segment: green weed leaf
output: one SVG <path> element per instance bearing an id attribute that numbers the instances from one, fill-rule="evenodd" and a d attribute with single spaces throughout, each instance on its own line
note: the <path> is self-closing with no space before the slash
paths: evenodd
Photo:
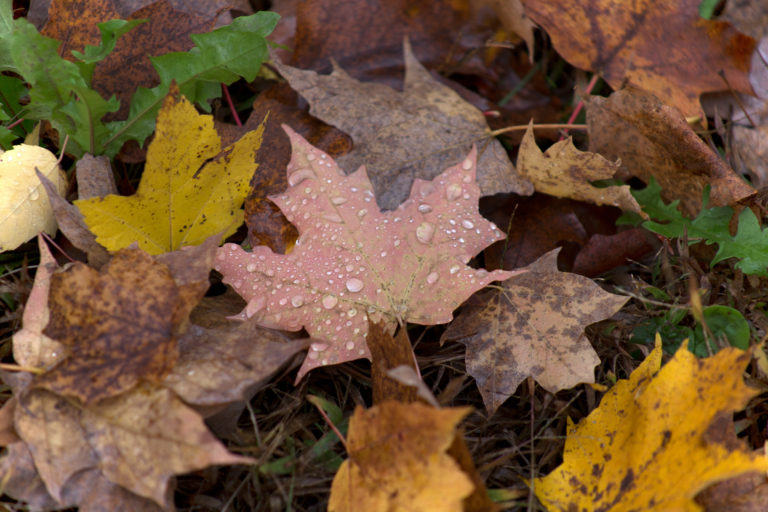
<path id="1" fill-rule="evenodd" d="M 632 194 L 651 219 L 642 224 L 645 228 L 668 238 L 678 238 L 686 236 L 691 244 L 703 241 L 708 244 L 718 244 L 718 250 L 712 262 L 713 265 L 731 257 L 739 259 L 735 266 L 747 274 L 768 276 L 768 231 L 760 228 L 758 219 L 750 208 L 745 208 L 739 216 L 737 234 L 732 236 L 729 230 L 729 224 L 733 214 L 733 209 L 727 206 L 707 208 L 708 190 L 706 191 L 702 210 L 695 219 L 689 219 L 682 215 L 677 208 L 678 200 L 665 205 L 660 195 L 661 187 L 652 179 L 645 189 L 637 191 L 633 190 Z"/>

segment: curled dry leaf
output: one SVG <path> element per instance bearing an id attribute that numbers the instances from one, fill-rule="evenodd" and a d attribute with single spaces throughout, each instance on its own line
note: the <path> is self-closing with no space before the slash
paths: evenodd
<path id="1" fill-rule="evenodd" d="M 615 92 L 608 98 L 589 96 L 586 101 L 591 150 L 611 159 L 620 159 L 624 172 L 638 177 L 648 183 L 653 176 L 662 188 L 662 196 L 667 202 L 680 198 L 681 211 L 688 216 L 694 217 L 700 212 L 704 186 L 711 185 L 711 206 L 730 205 L 755 193 L 754 189 L 729 167 L 690 127 L 678 110 L 663 104 L 653 95 L 634 88 L 626 88 Z"/>
<path id="2" fill-rule="evenodd" d="M 467 345 L 466 360 L 468 372 L 477 382 L 487 409 L 492 413 L 511 395 L 525 378 L 531 376 L 544 388 L 553 393 L 583 382 L 594 382 L 594 367 L 601 361 L 584 334 L 585 326 L 613 316 L 630 298 L 607 293 L 586 277 L 557 271 L 557 249 L 549 252 L 524 269 L 528 272 L 506 280 L 499 289 L 483 290 L 468 301 L 456 319 L 443 334 L 441 341 L 459 341 Z"/>
<path id="3" fill-rule="evenodd" d="M 615 3 L 611 0 L 562 0 L 551 2 L 523 0 L 528 15 L 551 36 L 554 47 L 563 58 L 576 67 L 597 72 L 616 90 L 628 84 L 656 94 L 666 104 L 678 108 L 687 117 L 703 115 L 698 96 L 706 92 L 734 90 L 752 95 L 747 73 L 755 41 L 733 29 L 729 23 L 702 19 L 698 11 L 700 0 L 658 3 L 646 0 L 634 2 Z"/>
<path id="4" fill-rule="evenodd" d="M 20 143 L 11 150 L 0 153 L 0 252 L 14 249 L 43 230 L 52 236 L 56 231 L 56 223 L 52 209 L 47 199 L 47 194 L 36 174 L 36 168 L 51 181 L 59 194 L 65 194 L 67 186 L 65 175 L 59 167 L 55 156 L 45 148 Z"/>
<path id="5" fill-rule="evenodd" d="M 501 230 L 478 214 L 479 189 L 475 183 L 475 151 L 431 181 L 415 180 L 409 199 L 394 211 L 383 213 L 377 208 L 365 167 L 345 177 L 333 160 L 286 127 L 293 145 L 293 155 L 287 170 L 290 187 L 284 194 L 271 198 L 299 230 L 300 235 L 292 252 L 286 255 L 275 254 L 267 247 L 256 247 L 251 254 L 234 244 L 227 244 L 218 251 L 215 267 L 249 304 L 238 317 L 245 319 L 256 316 L 261 325 L 294 331 L 304 327 L 315 340 L 297 378 L 313 368 L 370 356 L 365 340 L 369 318 L 375 322 L 383 321 L 390 327 L 405 321 L 427 325 L 450 322 L 453 310 L 469 295 L 493 281 L 512 276 L 510 272 L 477 270 L 466 265 L 470 258 L 488 244 L 503 238 Z"/>
<path id="6" fill-rule="evenodd" d="M 765 472 L 768 468 L 766 456 L 750 454 L 735 436 L 732 413 L 742 408 L 759 392 L 744 385 L 742 374 L 751 354 L 735 348 L 725 348 L 710 358 L 700 359 L 689 352 L 684 342 L 672 360 L 660 369 L 662 354 L 661 340 L 657 334 L 656 347 L 640 366 L 632 372 L 628 380 L 620 380 L 603 397 L 599 406 L 578 424 L 569 423 L 562 464 L 548 475 L 533 482 L 536 495 L 549 510 L 603 510 L 607 512 L 630 510 L 700 510 L 693 500 L 697 493 L 713 483 L 748 472 Z"/>
<path id="7" fill-rule="evenodd" d="M 404 45 L 406 68 L 404 91 L 400 93 L 383 84 L 358 82 L 336 65 L 331 75 L 323 76 L 275 62 L 275 66 L 295 90 L 309 101 L 311 114 L 351 135 L 355 148 L 349 153 L 337 158 L 337 163 L 347 172 L 366 165 L 378 203 L 384 210 L 394 210 L 407 198 L 414 179 L 433 179 L 444 169 L 463 158 L 474 143 L 478 143 L 477 181 L 483 196 L 509 191 L 528 196 L 534 191 L 531 184 L 517 174 L 504 149 L 499 142 L 488 137 L 489 128 L 481 111 L 465 101 L 454 91 L 436 81 L 412 54 L 408 41 Z"/>
<path id="8" fill-rule="evenodd" d="M 533 184 L 536 191 L 556 197 L 567 198 L 589 202 L 599 205 L 610 205 L 646 216 L 630 192 L 630 187 L 627 185 L 598 188 L 592 185 L 592 181 L 612 179 L 620 166 L 620 162 L 613 163 L 596 153 L 578 151 L 573 144 L 572 138 L 557 142 L 542 153 L 536 144 L 533 133 L 533 121 L 526 131 L 519 149 L 517 164 L 518 172 Z"/>
<path id="9" fill-rule="evenodd" d="M 349 459 L 342 464 L 333 480 L 328 508 L 330 512 L 413 510 L 428 512 L 459 512 L 463 510 L 462 500 L 471 494 L 473 487 L 472 481 L 446 452 L 453 441 L 458 423 L 469 413 L 469 408 L 438 409 L 419 403 L 404 404 L 392 401 L 386 401 L 367 410 L 357 407 L 350 421 L 347 443 Z"/>
<path id="10" fill-rule="evenodd" d="M 47 368 L 56 363 L 64 352 L 64 348 L 60 342 L 47 336 L 43 332 L 49 321 L 50 315 L 48 304 L 51 277 L 58 267 L 51 253 L 43 239 L 39 235 L 38 240 L 38 246 L 40 254 L 40 261 L 30 295 L 25 306 L 22 321 L 23 327 L 12 336 L 14 360 L 21 366 Z"/>

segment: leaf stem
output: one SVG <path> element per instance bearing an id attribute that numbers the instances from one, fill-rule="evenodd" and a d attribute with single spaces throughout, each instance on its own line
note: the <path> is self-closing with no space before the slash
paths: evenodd
<path id="1" fill-rule="evenodd" d="M 530 125 L 534 130 L 557 129 L 587 130 L 587 124 L 556 123 L 554 124 L 544 124 L 522 125 L 515 125 L 491 131 L 487 135 L 496 137 L 494 136 L 514 131 L 526 131 Z"/>

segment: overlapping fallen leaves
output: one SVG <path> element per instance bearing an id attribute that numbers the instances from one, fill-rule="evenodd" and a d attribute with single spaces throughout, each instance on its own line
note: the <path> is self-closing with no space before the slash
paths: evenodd
<path id="1" fill-rule="evenodd" d="M 293 149 L 285 178 L 253 172 L 264 125 L 223 151 L 210 117 L 200 116 L 175 90 L 165 99 L 138 192 L 131 198 L 103 192 L 92 198 L 83 183 L 77 208 L 67 203 L 60 173 L 20 184 L 22 207 L 32 206 L 44 186 L 53 206 L 42 214 L 51 233 L 51 210 L 69 241 L 87 253 L 89 262 L 56 267 L 45 244 L 39 244 L 42 260 L 12 348 L 18 372 L 2 374 L 13 394 L 0 411 L 0 441 L 8 448 L 0 461 L 4 491 L 35 510 L 77 506 L 82 510 L 173 510 L 174 476 L 213 465 L 255 463 L 213 436 L 203 421 L 233 406 L 237 411 L 277 368 L 309 345 L 298 379 L 314 368 L 373 356 L 373 408 L 355 408 L 346 441 L 348 458 L 337 471 L 331 490 L 329 510 L 495 510 L 458 428 L 469 408 L 442 408 L 423 381 L 405 324 L 450 323 L 441 340 L 464 343 L 467 372 L 474 377 L 489 413 L 496 413 L 526 378 L 552 393 L 593 381 L 599 358 L 584 333 L 585 326 L 612 316 L 628 299 L 606 292 L 588 278 L 557 270 L 557 250 L 541 255 L 540 247 L 586 241 L 591 234 L 564 202 L 538 217 L 543 227 L 559 224 L 544 244 L 527 253 L 524 273 L 513 275 L 512 250 L 485 253 L 486 270 L 468 265 L 471 258 L 504 233 L 478 213 L 479 196 L 505 192 L 545 194 L 640 212 L 627 187 L 597 188 L 592 181 L 631 176 L 662 181 L 664 193 L 682 197 L 685 214 L 698 212 L 703 187 L 710 184 L 715 204 L 732 204 L 755 192 L 692 131 L 681 114 L 699 115 L 698 94 L 722 88 L 711 71 L 690 73 L 691 58 L 670 73 L 660 73 L 680 52 L 661 55 L 648 35 L 651 16 L 677 28 L 680 41 L 696 40 L 716 60 L 735 89 L 745 90 L 743 58 L 752 43 L 720 23 L 696 21 L 686 9 L 669 16 L 642 3 L 613 27 L 581 6 L 568 6 L 569 16 L 533 2 L 523 2 L 529 15 L 543 25 L 567 60 L 600 73 L 614 86 L 627 81 L 644 89 L 624 88 L 607 99 L 588 98 L 589 152 L 578 151 L 570 140 L 556 143 L 542 153 L 528 128 L 514 168 L 504 147 L 490 137 L 484 114 L 432 77 L 405 45 L 405 86 L 401 94 L 382 84 L 355 80 L 337 65 L 328 77 L 275 62 L 276 69 L 311 105 L 310 112 L 348 133 L 356 147 L 335 161 L 287 129 Z M 639 368 L 607 392 L 598 408 L 569 430 L 561 467 L 529 483 L 548 510 L 696 509 L 695 493 L 715 482 L 768 469 L 765 456 L 748 453 L 733 434 L 732 414 L 754 395 L 740 377 L 750 353 L 727 349 L 700 361 L 683 349 L 662 370 L 659 346 Z M 250 182 L 252 204 L 266 204 L 266 192 L 300 233 L 295 247 L 285 255 L 257 246 L 248 253 L 234 243 L 215 249 L 243 221 L 239 209 Z M 295 64 L 318 70 L 311 56 L 341 51 L 351 64 L 366 50 L 347 44 L 362 33 L 327 33 L 329 26 L 307 18 L 329 11 L 322 0 L 300 5 Z M 195 325 L 193 312 L 207 289 L 212 266 L 247 300 L 236 327 L 219 315 L 211 324 Z M 97 87 L 129 94 L 137 85 L 120 52 L 97 69 Z M 272 213 L 250 217 L 251 241 L 262 228 L 277 249 L 289 248 L 294 236 Z M 54 2 L 48 31 L 64 35 L 66 51 L 94 41 L 95 32 L 68 32 L 61 2 Z M 413 38 L 431 6 L 419 1 L 404 14 L 383 6 L 365 15 L 387 19 L 405 15 Z M 577 32 L 562 26 L 584 23 L 586 15 L 609 45 L 563 44 Z M 169 22 L 170 3 L 158 2 L 142 9 L 155 24 Z M 76 5 L 67 16 L 86 11 L 97 17 L 112 16 L 117 3 L 106 1 L 98 13 Z M 294 341 L 263 326 L 296 331 L 304 328 L 314 339 Z M 151 30 L 148 24 L 123 41 L 119 51 L 145 56 L 129 43 Z M 503 213 L 530 231 L 530 208 Z M 188 24 L 211 25 L 215 9 L 204 16 L 183 15 Z M 508 26 L 532 45 L 531 25 Z M 325 32 L 328 45 L 312 48 L 306 37 Z M 377 48 L 403 31 L 399 27 L 371 41 Z M 553 199 L 537 194 L 531 207 L 540 210 Z M 734 491 L 726 485 L 718 503 L 732 503 Z M 614 248 L 631 239 L 612 232 Z M 737 43 L 723 55 L 723 40 Z M 523 4 L 507 6 L 523 16 Z M 504 455 L 484 467 L 503 465 Z M 448 10 L 463 14 L 459 1 Z M 287 152 L 267 157 L 287 160 Z"/>

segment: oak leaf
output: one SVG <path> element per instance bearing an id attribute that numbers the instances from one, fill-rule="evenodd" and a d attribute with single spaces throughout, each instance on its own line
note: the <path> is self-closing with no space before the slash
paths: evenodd
<path id="1" fill-rule="evenodd" d="M 489 128 L 482 112 L 462 99 L 456 92 L 436 81 L 416 59 L 407 40 L 404 46 L 406 69 L 404 91 L 400 93 L 383 84 L 358 82 L 336 65 L 331 75 L 323 76 L 275 62 L 276 67 L 294 89 L 310 102 L 310 114 L 351 135 L 354 142 L 354 150 L 338 158 L 337 163 L 347 172 L 366 164 L 378 204 L 385 210 L 393 210 L 406 199 L 415 178 L 432 179 L 442 170 L 462 158 L 476 141 L 479 145 L 477 180 L 483 196 L 509 191 L 528 196 L 534 191 L 531 184 L 517 174 L 502 145 L 497 141 L 488 137 Z"/>
<path id="2" fill-rule="evenodd" d="M 301 233 L 293 251 L 286 255 L 276 254 L 262 245 L 249 254 L 237 245 L 227 244 L 218 250 L 215 267 L 248 303 L 238 318 L 246 319 L 257 315 L 262 326 L 290 330 L 306 329 L 318 342 L 314 343 L 298 374 L 298 380 L 312 368 L 371 356 L 365 342 L 369 318 L 376 323 L 383 319 L 390 328 L 398 322 L 411 322 L 426 325 L 450 322 L 453 310 L 469 295 L 493 281 L 510 277 L 510 272 L 477 270 L 465 265 L 473 255 L 490 243 L 503 238 L 501 231 L 478 214 L 479 189 L 475 183 L 476 153 L 474 149 L 458 164 L 446 170 L 432 181 L 414 180 L 410 198 L 394 211 L 383 213 L 378 210 L 365 167 L 345 177 L 333 160 L 286 127 L 293 146 L 293 155 L 287 169 L 290 188 L 283 194 L 271 198 Z"/>
<path id="3" fill-rule="evenodd" d="M 238 142 L 222 151 L 219 137 L 213 127 L 212 117 L 198 114 L 193 106 L 173 89 L 164 102 L 158 117 L 155 137 L 148 149 L 147 162 L 141 182 L 135 195 L 128 197 L 113 195 L 74 202 L 85 217 L 86 224 L 96 235 L 97 242 L 110 250 L 119 250 L 137 241 L 140 248 L 153 255 L 171 251 L 186 245 L 197 245 L 213 234 L 223 233 L 224 238 L 235 232 L 240 222 L 240 207 L 248 190 L 248 182 L 258 166 L 254 162 L 255 152 L 260 146 L 263 126 L 244 135 Z"/>
<path id="4" fill-rule="evenodd" d="M 730 205 L 755 193 L 754 189 L 748 184 L 714 151 L 693 131 L 678 110 L 663 104 L 654 95 L 630 87 L 614 92 L 609 98 L 590 96 L 586 99 L 587 121 L 590 137 L 590 150 L 599 153 L 608 159 L 621 159 L 622 171 L 649 183 L 652 176 L 661 185 L 664 199 L 668 202 L 680 198 L 681 211 L 688 216 L 695 217 L 701 209 L 704 186 L 711 185 L 710 201 L 712 206 Z"/>
<path id="5" fill-rule="evenodd" d="M 518 172 L 532 183 L 536 191 L 556 197 L 567 198 L 589 202 L 599 205 L 611 205 L 629 211 L 644 215 L 636 200 L 632 196 L 628 185 L 599 188 L 592 185 L 592 181 L 612 179 L 620 166 L 620 162 L 612 163 L 599 154 L 579 151 L 574 145 L 571 138 L 556 143 L 543 152 L 536 145 L 533 133 L 533 123 L 531 121 L 519 148 L 517 164 Z"/>
<path id="6" fill-rule="evenodd" d="M 598 72 L 614 90 L 628 84 L 656 94 L 666 104 L 677 108 L 687 117 L 704 116 L 698 98 L 703 93 L 730 89 L 749 94 L 753 93 L 747 74 L 755 41 L 733 29 L 729 23 L 702 19 L 698 13 L 699 0 L 658 4 L 648 0 L 618 4 L 610 0 L 562 0 L 554 2 L 523 1 L 528 15 L 551 36 L 554 47 L 562 57 L 575 67 Z"/>
<path id="7" fill-rule="evenodd" d="M 52 209 L 47 199 L 47 194 L 36 174 L 36 168 L 51 181 L 59 194 L 65 194 L 67 187 L 66 177 L 58 165 L 56 157 L 47 149 L 37 146 L 21 144 L 8 151 L 0 152 L 0 252 L 14 249 L 43 230 L 50 235 L 55 234 L 57 226 Z"/>
<path id="8" fill-rule="evenodd" d="M 459 341 L 467 345 L 466 360 L 468 372 L 477 382 L 487 409 L 492 413 L 511 395 L 525 378 L 532 377 L 544 388 L 553 393 L 583 382 L 594 382 L 594 368 L 600 361 L 584 332 L 586 326 L 609 317 L 618 311 L 629 298 L 607 293 L 586 277 L 557 271 L 557 249 L 549 252 L 525 268 L 527 272 L 504 281 L 499 289 L 485 289 L 469 300 L 455 320 L 443 334 L 441 341 Z"/>
<path id="9" fill-rule="evenodd" d="M 367 410 L 357 407 L 350 421 L 347 442 L 349 459 L 342 464 L 333 480 L 328 509 L 332 512 L 338 512 L 363 510 L 373 512 L 417 510 L 427 512 L 458 512 L 463 510 L 462 500 L 470 495 L 474 486 L 470 479 L 447 453 L 456 433 L 457 424 L 469 413 L 469 408 L 438 409 L 419 403 L 404 404 L 392 401 L 386 401 Z"/>
<path id="10" fill-rule="evenodd" d="M 545 477 L 536 479 L 533 486 L 537 496 L 549 510 L 603 510 L 607 512 L 630 510 L 676 510 L 697 511 L 701 509 L 693 500 L 697 493 L 713 483 L 750 472 L 765 472 L 768 468 L 768 459 L 763 455 L 751 455 L 735 436 L 732 415 L 760 391 L 747 388 L 741 374 L 750 360 L 750 353 L 729 346 L 708 359 L 700 359 L 690 353 L 684 343 L 670 361 L 660 370 L 662 354 L 661 340 L 657 334 L 656 347 L 627 380 L 621 380 L 606 393 L 599 406 L 578 424 L 569 424 L 562 465 Z"/>

